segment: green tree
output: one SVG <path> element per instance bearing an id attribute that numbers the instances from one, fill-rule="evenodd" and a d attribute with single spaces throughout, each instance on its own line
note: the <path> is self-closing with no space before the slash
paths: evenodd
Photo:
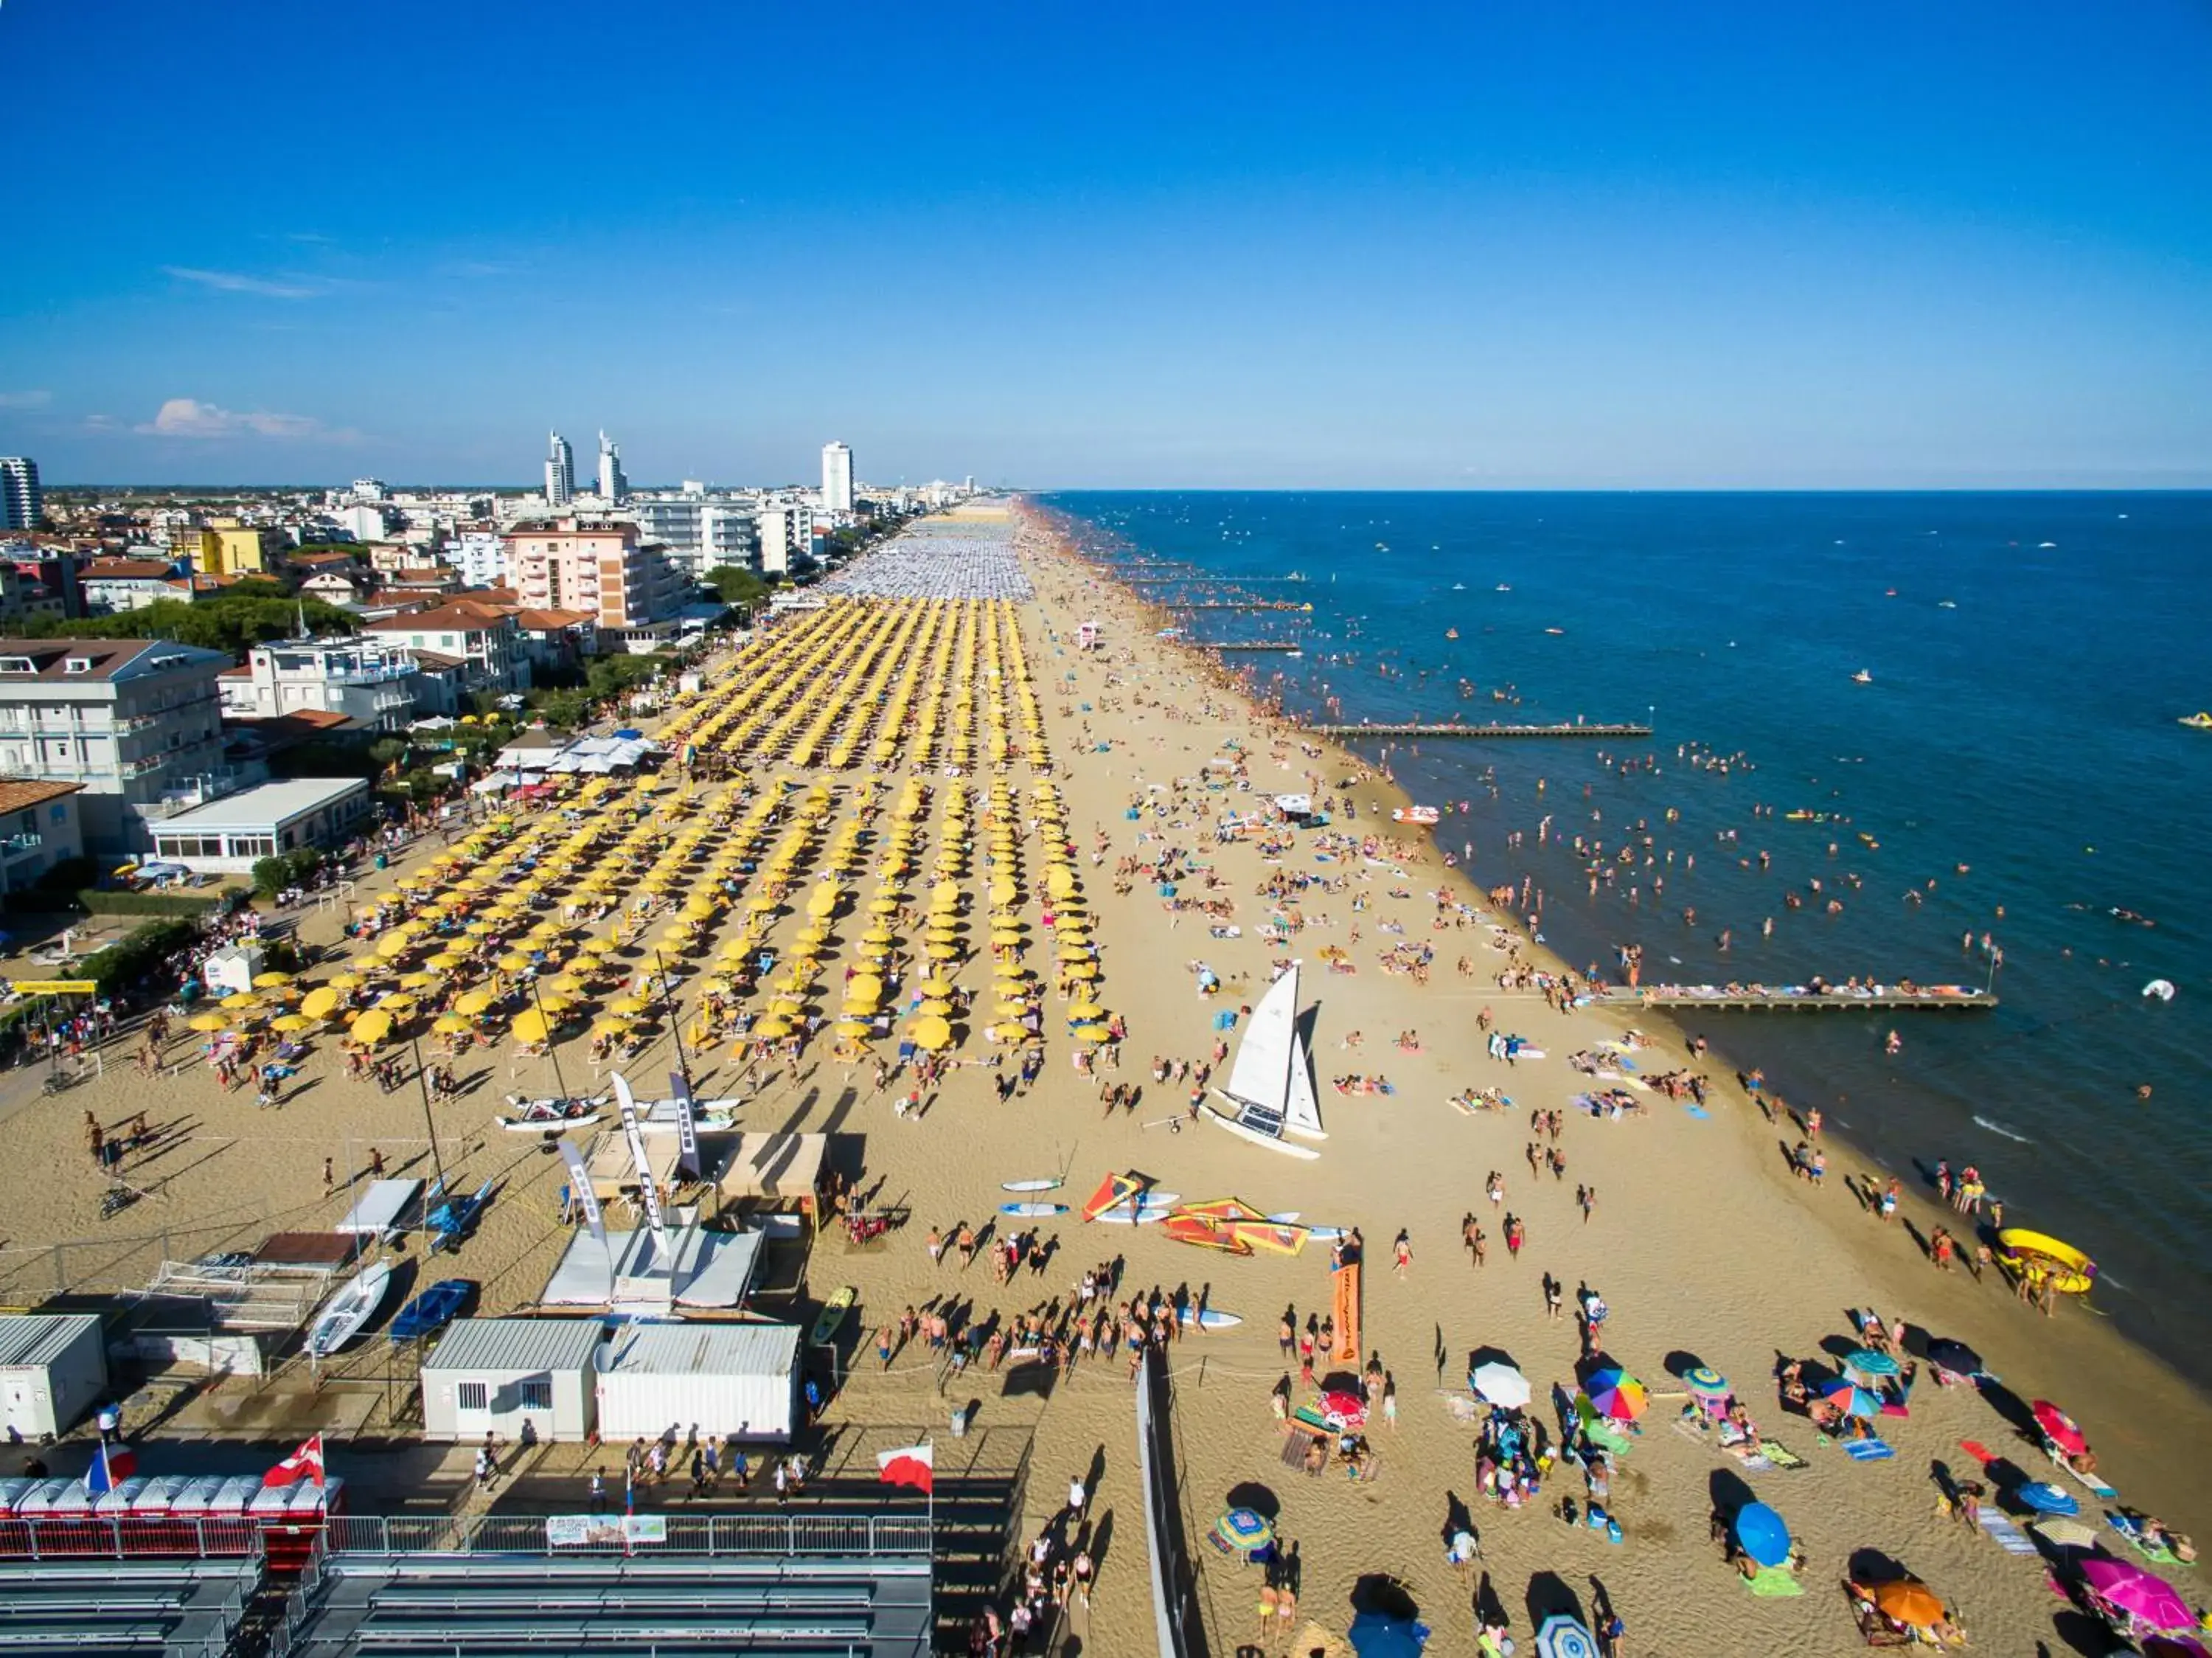
<path id="1" fill-rule="evenodd" d="M 725 565 L 709 570 L 705 576 L 705 582 L 714 589 L 725 603 L 732 606 L 751 606 L 761 602 L 769 590 L 769 584 L 755 572 L 740 567 Z"/>
<path id="2" fill-rule="evenodd" d="M 319 600 L 229 593 L 194 604 L 164 599 L 139 610 L 112 615 L 72 619 L 43 618 L 27 619 L 22 625 L 27 637 L 52 637 L 166 639 L 239 656 L 256 644 L 294 636 L 303 617 L 311 632 L 351 634 L 359 629 L 356 617 Z"/>

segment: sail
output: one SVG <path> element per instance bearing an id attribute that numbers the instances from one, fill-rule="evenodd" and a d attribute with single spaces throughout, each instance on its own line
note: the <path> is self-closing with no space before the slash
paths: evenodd
<path id="1" fill-rule="evenodd" d="M 1296 962 L 1263 995 L 1239 1044 L 1225 1092 L 1237 1100 L 1280 1115 L 1290 1095 L 1291 1057 L 1297 1039 L 1296 1020 L 1299 973 Z"/>
<path id="2" fill-rule="evenodd" d="M 1311 1062 L 1302 1034 L 1293 1032 L 1287 1103 L 1283 1115 L 1285 1131 L 1310 1139 L 1326 1139 L 1313 1081 Z"/>

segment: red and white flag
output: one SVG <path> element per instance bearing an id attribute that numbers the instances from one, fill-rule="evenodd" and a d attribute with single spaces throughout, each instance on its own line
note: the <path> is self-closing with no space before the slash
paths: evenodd
<path id="1" fill-rule="evenodd" d="M 293 1453 L 266 1472 L 264 1480 L 264 1488 L 283 1487 L 307 1477 L 318 1487 L 324 1486 L 325 1475 L 323 1436 L 318 1433 L 305 1442 Z"/>
<path id="2" fill-rule="evenodd" d="M 914 1487 L 926 1493 L 933 1493 L 933 1451 L 931 1444 L 926 1443 L 878 1453 L 879 1478 L 885 1483 Z"/>

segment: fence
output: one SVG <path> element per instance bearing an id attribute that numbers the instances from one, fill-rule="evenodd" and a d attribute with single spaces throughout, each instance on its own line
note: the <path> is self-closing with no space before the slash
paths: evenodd
<path id="1" fill-rule="evenodd" d="M 264 1527 L 242 1519 L 155 1515 L 79 1515 L 49 1517 L 13 1516 L 0 1519 L 0 1557 L 32 1560 L 108 1559 L 155 1556 L 215 1558 L 259 1556 L 265 1551 Z"/>
<path id="2" fill-rule="evenodd" d="M 932 1523 L 925 1516 L 779 1514 L 775 1515 L 672 1515 L 651 1516 L 665 1533 L 627 1545 L 628 1551 L 645 1558 L 661 1554 L 823 1556 L 929 1556 L 932 1545 Z M 545 1517 L 477 1514 L 473 1515 L 337 1515 L 329 1521 L 325 1544 L 331 1554 L 424 1552 L 561 1555 L 624 1553 L 618 1515 L 606 1516 L 607 1541 L 552 1545 Z"/>

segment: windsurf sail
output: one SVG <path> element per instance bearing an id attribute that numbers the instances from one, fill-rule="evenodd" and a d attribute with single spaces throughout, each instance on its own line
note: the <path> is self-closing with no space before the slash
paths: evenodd
<path id="1" fill-rule="evenodd" d="M 1083 1207 L 1082 1215 L 1085 1222 L 1096 1220 L 1099 1215 L 1121 1204 L 1131 1202 L 1148 1182 L 1133 1173 L 1109 1173 Z"/>

